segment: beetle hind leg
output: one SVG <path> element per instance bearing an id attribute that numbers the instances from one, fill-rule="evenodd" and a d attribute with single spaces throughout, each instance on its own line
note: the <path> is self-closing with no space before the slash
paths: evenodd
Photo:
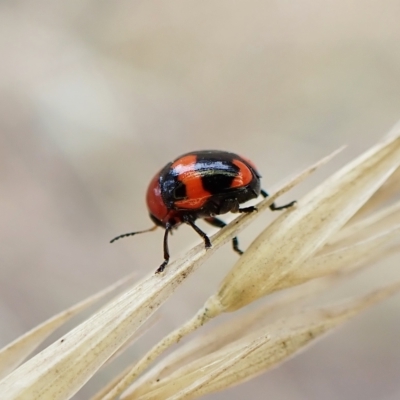
<path id="1" fill-rule="evenodd" d="M 278 206 L 274 203 L 271 204 L 269 208 L 273 211 L 281 210 L 286 209 L 291 207 L 297 203 L 296 201 L 293 201 L 291 202 L 281 206 Z M 267 192 L 265 190 L 261 190 L 260 193 L 264 198 L 268 197 L 269 196 Z"/>
<path id="2" fill-rule="evenodd" d="M 208 217 L 203 219 L 211 225 L 218 228 L 222 228 L 226 226 L 227 224 L 223 221 L 215 217 Z M 243 251 L 239 248 L 239 244 L 237 236 L 232 239 L 232 246 L 234 251 L 240 255 L 244 254 L 243 253 Z"/>

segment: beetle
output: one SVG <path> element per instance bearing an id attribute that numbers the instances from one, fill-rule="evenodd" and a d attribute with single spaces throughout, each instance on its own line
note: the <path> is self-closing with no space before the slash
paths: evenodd
<path id="1" fill-rule="evenodd" d="M 198 219 L 202 219 L 213 226 L 219 228 L 226 226 L 225 222 L 215 216 L 229 212 L 238 213 L 248 213 L 256 211 L 256 207 L 252 206 L 240 208 L 241 204 L 260 196 L 267 197 L 268 193 L 261 189 L 260 182 L 261 177 L 252 161 L 233 153 L 217 150 L 202 150 L 184 154 L 170 162 L 153 177 L 147 189 L 146 200 L 150 217 L 156 226 L 146 230 L 122 234 L 112 239 L 110 243 L 122 238 L 155 230 L 158 226 L 165 229 L 163 244 L 164 261 L 156 271 L 156 275 L 164 270 L 170 259 L 168 244 L 168 235 L 174 229 L 185 223 L 192 227 L 204 240 L 205 248 L 211 248 L 211 242 L 207 234 L 200 229 L 194 222 Z M 292 207 L 295 201 L 282 206 L 270 205 L 270 209 L 274 211 Z M 239 247 L 238 240 L 236 236 L 232 240 L 233 250 L 239 254 L 243 254 Z"/>

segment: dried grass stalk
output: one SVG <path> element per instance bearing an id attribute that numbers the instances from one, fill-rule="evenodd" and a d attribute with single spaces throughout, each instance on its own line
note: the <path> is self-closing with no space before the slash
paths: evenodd
<path id="1" fill-rule="evenodd" d="M 146 354 L 103 399 L 110 400 L 118 396 L 164 351 L 183 337 L 222 313 L 235 311 L 283 287 L 294 285 L 300 283 L 296 277 L 297 271 L 303 266 L 342 228 L 371 197 L 393 173 L 400 166 L 400 140 L 399 131 L 376 145 L 340 170 L 300 200 L 297 207 L 287 210 L 262 232 L 223 280 L 217 293 L 210 297 L 194 317 L 163 339 Z M 321 268 L 312 268 L 308 271 L 315 274 L 304 276 L 299 280 L 313 279 L 322 275 Z M 338 269 L 331 267 L 326 273 Z"/>
<path id="2" fill-rule="evenodd" d="M 230 335 L 221 327 L 212 332 L 218 340 L 212 342 L 210 336 L 196 339 L 161 362 L 135 383 L 124 395 L 124 399 L 190 399 L 243 382 L 283 361 L 322 334 L 331 330 L 365 308 L 397 292 L 400 287 L 399 282 L 344 304 L 305 311 L 299 314 L 295 310 L 294 304 L 343 279 L 352 272 L 397 249 L 400 227 L 399 203 L 375 213 L 358 212 L 361 208 L 365 210 L 374 202 L 374 210 L 381 202 L 373 193 L 394 193 L 391 185 L 382 186 L 385 182 L 396 183 L 400 162 L 400 129 L 391 132 L 386 138 L 332 176 L 300 200 L 297 206 L 284 212 L 262 232 L 223 280 L 218 290 L 190 320 L 167 336 L 134 365 L 130 367 L 93 398 L 110 400 L 117 397 L 167 348 L 209 320 L 225 312 L 233 312 L 282 288 L 290 288 L 291 292 L 272 303 L 230 322 L 236 331 Z M 207 251 L 201 243 L 183 257 L 171 263 L 162 276 L 151 274 L 109 303 L 89 319 L 6 376 L 0 383 L 1 399 L 69 399 L 114 355 L 128 344 L 147 320 L 174 291 L 177 286 L 220 246 L 230 240 L 273 202 L 279 196 L 303 180 L 318 167 L 329 160 L 334 154 L 307 169 L 257 206 L 259 212 L 240 216 L 212 237 L 213 247 Z M 13 368 L 50 332 L 70 315 L 66 312 L 14 343 L 1 356 L 14 353 L 8 359 L 8 368 Z M 283 319 L 275 323 L 277 315 L 284 315 Z"/>
<path id="3" fill-rule="evenodd" d="M 73 330 L 12 372 L 0 382 L 0 392 L 4 398 L 11 399 L 33 398 L 48 399 L 67 399 L 74 395 L 96 372 L 109 358 L 131 339 L 134 334 L 174 291 L 178 285 L 218 248 L 231 239 L 263 210 L 268 208 L 276 198 L 284 193 L 303 180 L 337 153 L 337 151 L 292 179 L 272 195 L 261 203 L 258 213 L 242 215 L 212 237 L 213 247 L 206 251 L 203 244 L 199 244 L 181 258 L 170 264 L 165 274 L 159 276 L 152 273 Z"/>

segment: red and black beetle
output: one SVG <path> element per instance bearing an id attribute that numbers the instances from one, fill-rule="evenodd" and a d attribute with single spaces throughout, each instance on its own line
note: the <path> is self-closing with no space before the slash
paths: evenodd
<path id="1" fill-rule="evenodd" d="M 215 216 L 231 212 L 252 212 L 257 209 L 253 206 L 240 208 L 240 204 L 244 203 L 261 195 L 266 198 L 268 193 L 260 188 L 260 175 L 252 162 L 236 154 L 228 152 L 215 150 L 205 150 L 184 154 L 168 164 L 154 176 L 148 187 L 146 199 L 150 217 L 156 225 L 148 230 L 123 234 L 114 238 L 111 243 L 121 238 L 154 230 L 159 226 L 165 228 L 164 241 L 164 260 L 155 273 L 161 273 L 169 262 L 168 233 L 183 223 L 190 225 L 203 239 L 206 248 L 211 247 L 210 238 L 194 222 L 199 218 L 220 229 L 227 224 Z M 292 206 L 296 202 L 292 202 L 279 207 L 272 203 L 271 210 L 281 210 Z M 238 248 L 238 240 L 236 236 L 232 241 L 234 251 L 240 254 L 244 253 Z"/>

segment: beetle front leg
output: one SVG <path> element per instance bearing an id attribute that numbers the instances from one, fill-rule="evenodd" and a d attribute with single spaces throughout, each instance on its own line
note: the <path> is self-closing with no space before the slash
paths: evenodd
<path id="1" fill-rule="evenodd" d="M 281 206 L 276 206 L 275 203 L 272 203 L 269 208 L 273 211 L 281 210 L 286 209 L 291 207 L 297 203 L 296 201 L 293 201 L 291 202 Z M 267 192 L 263 190 L 260 191 L 260 192 L 263 197 L 265 198 L 269 196 Z"/>
<path id="2" fill-rule="evenodd" d="M 170 226 L 172 225 L 167 225 L 165 229 L 163 245 L 164 257 L 164 261 L 156 271 L 155 273 L 158 274 L 164 271 L 164 270 L 168 263 L 170 258 L 168 242 L 168 235 L 172 227 Z"/>

